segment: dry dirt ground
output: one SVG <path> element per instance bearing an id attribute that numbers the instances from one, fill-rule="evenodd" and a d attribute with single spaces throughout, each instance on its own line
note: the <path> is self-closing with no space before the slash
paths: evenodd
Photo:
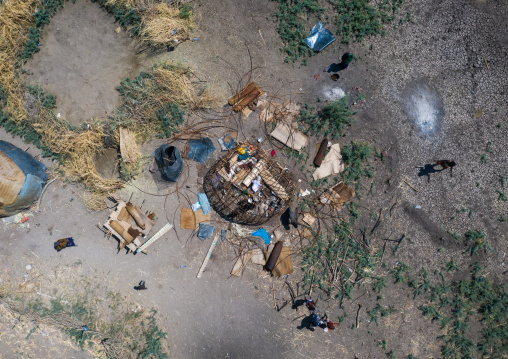
<path id="1" fill-rule="evenodd" d="M 275 9 L 275 2 L 196 1 L 197 26 L 193 36 L 200 40 L 183 43 L 172 52 L 136 55 L 137 44 L 115 31 L 117 25 L 95 4 L 80 0 L 76 4 L 68 3 L 45 30 L 41 51 L 28 66 L 30 83 L 39 83 L 57 96 L 57 111 L 76 124 L 111 110 L 118 101 L 114 88 L 124 76 L 131 76 L 159 60 L 170 59 L 189 65 L 201 79 L 217 83 L 229 95 L 251 76 L 261 88 L 277 96 L 291 95 L 296 101 L 313 103 L 336 86 L 348 92 L 359 86 L 367 101 L 341 144 L 360 139 L 373 145 L 384 157 L 371 161 L 377 174 L 364 185 L 373 191 L 362 198 L 363 225 L 370 230 L 374 223 L 368 214 L 382 210 L 382 223 L 370 238 L 373 247 L 382 247 L 384 239 L 406 237 L 397 253 L 387 250 L 377 275 L 384 275 L 399 262 L 408 263 L 417 273 L 421 267 L 440 268 L 452 258 L 464 269 L 478 259 L 499 282 L 506 282 L 506 223 L 497 219 L 508 216 L 507 202 L 497 200 L 503 188 L 499 176 L 508 176 L 506 140 L 508 130 L 506 105 L 508 38 L 503 28 L 508 11 L 507 1 L 444 0 L 408 1 L 404 8 L 413 12 L 414 22 L 389 31 L 389 35 L 347 47 L 334 43 L 303 66 L 286 64 L 278 50 L 282 45 L 271 17 Z M 158 214 L 156 230 L 169 220 L 177 229 L 151 247 L 147 256 L 116 253 L 116 240 L 107 240 L 96 226 L 107 218 L 108 211 L 89 213 L 84 209 L 81 186 L 58 180 L 47 188 L 40 212 L 29 219 L 27 228 L 0 222 L 0 282 L 37 281 L 35 273 L 55 279 L 37 290 L 46 294 L 57 281 L 69 293 L 80 290 L 64 273 L 91 277 L 146 309 L 156 307 L 167 333 L 171 358 L 309 358 L 384 358 L 386 353 L 376 343 L 384 338 L 397 357 L 440 358 L 439 326 L 422 316 L 408 290 L 390 280 L 381 304 L 394 306 L 400 311 L 374 325 L 365 312 L 376 305 L 368 282 L 355 291 L 355 297 L 369 293 L 353 303 L 345 303 L 346 321 L 334 332 L 299 330 L 304 309 L 274 311 L 271 288 L 274 281 L 276 302 L 280 305 L 290 298 L 282 280 L 273 280 L 257 268 L 249 265 L 241 279 L 228 276 L 235 258 L 234 247 L 220 242 L 212 262 L 201 279 L 195 277 L 210 243 L 199 241 L 190 230 L 179 229 L 179 212 L 188 202 L 174 193 L 175 186 L 160 183 L 147 171 L 152 151 L 163 141 L 159 140 L 142 146 L 147 158 L 146 170 L 118 194 Z M 61 342 L 58 332 L 35 332 L 28 341 L 24 339 L 31 327 L 12 329 L 12 322 L 0 319 L 0 358 L 84 358 L 89 356 Z M 448 231 L 463 234 L 470 229 L 483 229 L 493 250 L 474 258 L 464 254 L 467 246 L 454 240 Z M 240 139 L 266 137 L 255 113 L 247 120 L 223 116 L 226 125 L 238 129 Z M 196 181 L 207 172 L 189 160 L 179 187 L 194 203 L 199 186 Z M 339 82 L 333 82 L 323 70 L 348 49 L 358 57 L 349 70 L 340 72 Z M 417 167 L 448 157 L 458 163 L 451 176 L 445 172 L 419 178 Z M 57 254 L 51 243 L 72 235 L 78 244 Z M 334 318 L 343 313 L 333 301 L 320 300 Z M 26 149 L 22 141 L 1 131 L 0 137 Z M 299 166 L 278 153 L 276 158 L 287 163 L 300 177 Z M 362 304 L 359 329 L 352 329 L 358 303 Z M 136 293 L 132 288 L 143 278 L 150 289 Z M 208 134 L 214 141 L 227 130 L 217 129 Z M 299 269 L 289 278 L 296 289 Z M 218 227 L 226 226 L 217 216 L 213 218 Z M 40 152 L 31 146 L 27 151 L 37 156 Z M 214 163 L 216 157 L 208 160 L 207 169 Z M 185 143 L 181 141 L 175 144 L 182 150 Z M 56 165 L 43 158 L 51 169 Z M 309 187 L 305 180 L 298 186 Z M 486 164 L 479 159 L 485 153 Z M 271 150 L 267 140 L 262 145 Z"/>

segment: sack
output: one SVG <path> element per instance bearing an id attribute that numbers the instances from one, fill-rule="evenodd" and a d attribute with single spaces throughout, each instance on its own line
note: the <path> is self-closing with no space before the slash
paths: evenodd
<path id="1" fill-rule="evenodd" d="M 176 147 L 169 145 L 162 145 L 154 152 L 154 156 L 163 180 L 169 181 L 176 182 L 179 178 L 183 170 L 183 160 L 180 151 Z"/>

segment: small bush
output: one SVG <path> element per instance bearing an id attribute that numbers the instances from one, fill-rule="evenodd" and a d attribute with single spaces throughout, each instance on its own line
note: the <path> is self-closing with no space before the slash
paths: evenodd
<path id="1" fill-rule="evenodd" d="M 186 3 L 188 4 L 183 5 L 179 12 L 178 16 L 183 19 L 188 20 L 191 18 L 193 9 L 192 4 Z"/>
<path id="2" fill-rule="evenodd" d="M 314 108 L 306 104 L 302 107 L 300 114 L 297 118 L 297 120 L 304 132 L 316 135 L 318 134 L 330 138 L 336 138 L 344 135 L 345 130 L 353 123 L 353 115 L 356 113 L 351 110 L 349 103 L 349 99 L 347 95 L 339 100 L 325 105 L 317 114 L 314 112 Z"/>

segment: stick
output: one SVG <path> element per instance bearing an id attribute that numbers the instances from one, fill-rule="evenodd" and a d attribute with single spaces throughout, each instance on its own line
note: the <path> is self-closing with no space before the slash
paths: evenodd
<path id="1" fill-rule="evenodd" d="M 287 284 L 289 292 L 291 297 L 292 303 L 292 305 L 295 305 L 295 295 L 293 289 L 292 289 L 290 284 L 286 279 L 285 283 Z"/>
<path id="2" fill-rule="evenodd" d="M 489 66 L 486 59 L 484 55 L 482 55 L 483 58 L 485 62 L 487 69 L 490 70 Z"/>
<path id="3" fill-rule="evenodd" d="M 381 219 L 382 208 L 381 207 L 378 215 L 378 218 L 376 223 L 372 229 L 370 233 L 372 235 L 375 229 L 379 226 Z"/>
<path id="4" fill-rule="evenodd" d="M 45 191 L 49 185 L 55 181 L 58 177 L 56 177 L 54 178 L 46 184 L 42 191 L 36 206 L 36 208 L 35 212 L 39 212 L 39 209 L 42 198 Z"/>
<path id="5" fill-rule="evenodd" d="M 258 31 L 259 31 L 260 36 L 263 41 L 263 42 L 266 47 L 266 43 L 261 33 L 261 32 L 260 28 Z"/>
<path id="6" fill-rule="evenodd" d="M 404 179 L 403 178 L 403 182 L 411 188 L 416 192 L 418 192 L 418 190 L 411 185 Z"/>
<path id="7" fill-rule="evenodd" d="M 384 255 L 386 247 L 387 241 L 385 241 L 383 248 L 382 256 L 380 262 L 384 261 L 383 260 Z"/>
<path id="8" fill-rule="evenodd" d="M 395 206 L 396 206 L 397 202 L 395 202 L 390 209 L 390 213 L 389 211 L 390 215 L 391 218 L 392 215 L 392 211 Z"/>
<path id="9" fill-rule="evenodd" d="M 361 304 L 358 303 L 358 308 L 356 316 L 356 328 L 360 327 L 359 326 L 359 313 L 361 309 Z"/>
<path id="10" fill-rule="evenodd" d="M 277 311 L 277 307 L 275 297 L 275 290 L 274 283 L 272 283 L 272 291 L 273 297 L 274 307 Z"/>
<path id="11" fill-rule="evenodd" d="M 353 304 L 362 297 L 369 292 L 367 291 L 365 291 L 365 292 L 354 300 L 353 300 L 352 304 Z"/>

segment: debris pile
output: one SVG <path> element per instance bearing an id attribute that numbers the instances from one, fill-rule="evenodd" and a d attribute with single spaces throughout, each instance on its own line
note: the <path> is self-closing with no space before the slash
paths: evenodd
<path id="1" fill-rule="evenodd" d="M 155 224 L 155 213 L 151 213 L 145 214 L 140 208 L 133 205 L 132 203 L 119 200 L 116 210 L 112 212 L 108 220 L 103 226 L 112 233 L 120 242 L 119 248 L 122 249 L 126 247 L 129 251 L 137 252 L 137 249 L 142 246 L 142 244 L 139 239 L 142 236 L 147 236 Z"/>
<path id="2" fill-rule="evenodd" d="M 212 167 L 205 177 L 203 183 L 204 190 L 208 197 L 211 205 L 216 212 L 224 218 L 232 222 L 250 225 L 259 225 L 267 221 L 274 216 L 284 212 L 293 198 L 296 191 L 294 184 L 288 171 L 281 168 L 280 165 L 270 159 L 255 145 L 248 143 L 240 143 L 231 150 Z"/>

